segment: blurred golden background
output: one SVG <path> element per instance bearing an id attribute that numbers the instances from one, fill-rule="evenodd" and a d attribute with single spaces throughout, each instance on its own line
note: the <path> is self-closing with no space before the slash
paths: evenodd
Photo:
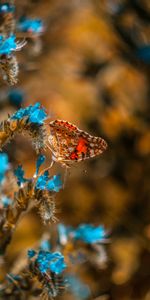
<path id="1" fill-rule="evenodd" d="M 93 135 L 105 138 L 108 143 L 108 149 L 102 156 L 77 164 L 70 169 L 65 189 L 59 193 L 56 204 L 58 209 L 57 218 L 66 224 L 76 226 L 81 223 L 103 224 L 110 233 L 111 241 L 106 247 L 107 263 L 104 268 L 96 268 L 86 265 L 79 267 L 81 275 L 91 288 L 92 294 L 91 299 L 138 300 L 150 300 L 150 294 L 150 141 L 150 92 L 149 88 L 150 62 L 150 1 L 126 0 L 100 0 L 55 0 L 32 1 L 24 0 L 16 2 L 16 17 L 23 15 L 41 18 L 45 25 L 45 32 L 38 38 L 27 37 L 27 46 L 17 54 L 20 67 L 19 81 L 17 88 L 24 90 L 25 98 L 23 106 L 39 102 L 46 108 L 51 120 L 58 119 L 67 120 Z M 21 219 L 7 252 L 8 265 L 14 263 L 14 259 L 23 251 L 34 246 L 40 238 L 45 229 L 34 209 Z M 22 163 L 27 176 L 32 176 L 35 169 L 36 156 L 29 140 L 19 136 L 3 149 L 8 152 L 13 167 Z M 0 116 L 1 120 L 16 109 L 8 104 L 1 108 Z M 1 96 L 8 88 L 1 79 Z M 54 172 L 63 172 L 62 168 L 56 165 Z M 47 161 L 50 162 L 51 153 L 46 151 Z M 140 50 L 149 45 L 149 53 Z M 71 295 L 64 295 L 64 299 L 73 299 Z"/>

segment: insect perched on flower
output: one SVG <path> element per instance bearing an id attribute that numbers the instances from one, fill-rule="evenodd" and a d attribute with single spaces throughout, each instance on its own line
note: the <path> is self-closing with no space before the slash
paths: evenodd
<path id="1" fill-rule="evenodd" d="M 68 163 L 79 162 L 96 156 L 101 154 L 107 148 L 107 144 L 105 140 L 99 137 L 93 136 L 81 130 L 74 125 L 66 121 L 56 120 L 49 123 L 50 129 L 50 134 L 48 138 L 48 142 L 49 142 L 48 146 L 52 152 L 52 157 L 53 161 L 62 163 L 62 165 L 67 166 Z"/>

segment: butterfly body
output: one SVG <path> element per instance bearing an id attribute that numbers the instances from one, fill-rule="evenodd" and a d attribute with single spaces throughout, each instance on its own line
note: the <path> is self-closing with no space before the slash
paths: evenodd
<path id="1" fill-rule="evenodd" d="M 48 139 L 49 143 L 49 148 L 50 148 L 52 152 L 52 156 L 53 160 L 57 162 L 61 162 L 63 164 L 83 161 L 83 160 L 91 158 L 96 156 L 100 154 L 107 148 L 107 144 L 103 138 L 97 137 L 91 135 L 86 132 L 79 129 L 79 128 L 72 124 L 66 121 L 60 120 L 56 120 L 51 122 L 50 121 L 49 127 L 50 125 L 50 135 Z"/>

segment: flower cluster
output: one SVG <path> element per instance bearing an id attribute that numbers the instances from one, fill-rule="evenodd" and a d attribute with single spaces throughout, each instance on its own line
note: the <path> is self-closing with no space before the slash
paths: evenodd
<path id="1" fill-rule="evenodd" d="M 34 124 L 42 125 L 44 121 L 47 117 L 47 115 L 44 109 L 40 107 L 40 103 L 36 103 L 35 105 L 31 105 L 26 108 L 22 108 L 20 109 L 14 114 L 11 117 L 12 120 L 19 120 L 24 118 L 25 116 L 27 120 L 27 121 L 31 123 L 36 123 Z"/>
<path id="2" fill-rule="evenodd" d="M 51 178 L 49 177 L 49 173 L 50 172 L 46 171 L 42 175 L 38 176 L 39 169 L 42 164 L 43 164 L 45 160 L 45 156 L 43 155 L 39 155 L 39 156 L 36 163 L 36 170 L 34 178 L 35 182 L 35 189 L 38 190 L 42 191 L 45 190 L 52 192 L 59 192 L 62 188 L 63 184 L 61 180 L 61 176 L 59 175 L 55 175 Z M 17 178 L 17 182 L 19 186 L 24 183 L 30 180 L 24 178 L 24 171 L 21 165 L 20 165 L 15 169 L 14 173 Z M 2 156 L 2 160 L 4 160 L 3 165 L 3 170 L 5 170 L 6 166 L 7 165 L 4 165 L 6 157 L 5 158 L 5 154 L 3 158 Z"/>
<path id="3" fill-rule="evenodd" d="M 52 191 L 57 192 L 59 192 L 61 188 L 62 190 L 62 184 L 63 186 L 61 179 L 60 180 L 60 175 L 54 175 L 50 180 L 48 172 L 46 171 L 43 175 L 39 176 L 36 183 L 36 189 Z"/>
<path id="4" fill-rule="evenodd" d="M 28 136 L 33 139 L 32 140 L 33 145 L 37 152 L 38 152 L 45 148 L 46 136 L 46 132 L 45 128 L 44 121 L 47 117 L 47 115 L 44 108 L 41 108 L 40 103 L 36 103 L 35 105 L 31 105 L 25 108 L 22 108 L 17 111 L 12 115 L 8 117 L 8 119 L 1 122 L 0 125 L 0 147 L 2 147 L 12 139 L 13 139 L 16 134 L 19 133 L 24 134 L 28 134 Z"/>
<path id="5" fill-rule="evenodd" d="M 49 271 L 56 274 L 57 275 L 62 274 L 62 273 L 66 267 L 66 265 L 64 261 L 64 257 L 60 252 L 56 252 L 52 253 L 48 251 L 44 251 L 42 250 L 37 253 L 37 252 L 33 250 L 29 250 L 28 253 L 29 260 L 30 259 L 34 259 L 34 263 L 36 267 L 40 270 L 41 273 L 44 273 Z"/>
<path id="6" fill-rule="evenodd" d="M 0 65 L 3 78 L 9 85 L 13 85 L 17 83 L 18 77 L 19 68 L 18 67 L 18 63 L 16 57 L 14 53 L 15 52 L 21 49 L 27 43 L 24 41 L 20 42 L 20 43 L 16 41 L 15 28 L 15 18 L 14 14 L 15 10 L 15 6 L 11 3 L 5 2 L 7 3 L 4 3 L 0 4 L 1 28 L 0 43 Z"/>
<path id="7" fill-rule="evenodd" d="M 19 21 L 17 25 L 17 29 L 22 32 L 26 32 L 34 34 L 39 34 L 43 32 L 44 31 L 44 27 L 43 23 L 41 19 L 31 19 L 24 17 L 22 17 Z"/>

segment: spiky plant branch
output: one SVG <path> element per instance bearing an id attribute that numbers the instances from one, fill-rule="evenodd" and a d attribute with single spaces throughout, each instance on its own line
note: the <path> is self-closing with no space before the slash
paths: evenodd
<path id="1" fill-rule="evenodd" d="M 24 176 L 24 172 L 21 166 L 19 166 L 15 174 L 18 179 L 18 183 L 19 187 L 17 192 L 15 192 L 13 201 L 11 205 L 4 209 L 1 215 L 0 226 L 0 254 L 4 255 L 7 246 L 10 242 L 13 233 L 17 223 L 22 213 L 26 211 L 29 207 L 29 203 L 37 207 L 43 221 L 43 222 L 47 222 L 52 219 L 55 220 L 54 214 L 55 212 L 55 206 L 54 202 L 55 194 L 56 193 L 51 184 L 54 180 L 49 177 L 48 171 L 43 175 L 38 175 L 38 171 L 40 166 L 44 161 L 45 157 L 41 155 L 38 163 L 36 172 L 34 177 L 28 180 L 23 177 Z M 15 137 L 15 133 L 25 134 L 23 133 L 28 133 L 32 140 L 37 151 L 39 151 L 44 148 L 45 138 L 44 120 L 46 116 L 44 109 L 40 108 L 40 104 L 35 104 L 34 106 L 30 106 L 26 108 L 18 110 L 18 111 L 0 124 L 0 144 L 1 148 L 8 142 Z M 58 177 L 58 184 L 61 189 L 61 183 Z M 57 178 L 55 178 L 56 183 L 57 185 Z M 51 185 L 48 187 L 48 183 Z"/>
<path id="2" fill-rule="evenodd" d="M 47 299 L 51 299 L 57 296 L 63 292 L 65 288 L 66 282 L 63 275 L 66 265 L 64 262 L 64 257 L 58 252 L 37 251 L 31 250 L 29 252 L 29 259 L 25 267 L 17 274 L 11 274 L 13 273 L 8 274 L 6 280 L 4 284 L 0 286 L 0 295 L 1 299 L 5 299 L 6 297 L 9 299 L 16 299 L 16 297 L 21 300 L 26 298 L 26 300 L 28 296 L 37 296 L 41 295 L 43 300 L 45 296 Z"/>
<path id="3" fill-rule="evenodd" d="M 18 120 L 14 120 L 10 118 L 0 123 L 0 148 L 2 149 L 5 144 L 6 144 L 15 137 L 16 134 L 21 134 L 23 135 L 28 134 L 31 138 L 36 150 L 39 151 L 44 148 L 45 133 L 45 129 L 43 125 L 35 124 L 28 122 L 28 118 L 26 117 L 23 118 Z"/>
<path id="4" fill-rule="evenodd" d="M 4 255 L 7 246 L 10 242 L 17 223 L 22 213 L 26 211 L 28 207 L 29 203 L 29 201 L 31 201 L 33 197 L 33 187 L 32 182 L 28 182 L 23 188 L 19 188 L 18 192 L 15 193 L 14 198 L 13 204 L 9 206 L 6 210 L 6 212 L 1 221 L 0 226 L 0 255 Z"/>

